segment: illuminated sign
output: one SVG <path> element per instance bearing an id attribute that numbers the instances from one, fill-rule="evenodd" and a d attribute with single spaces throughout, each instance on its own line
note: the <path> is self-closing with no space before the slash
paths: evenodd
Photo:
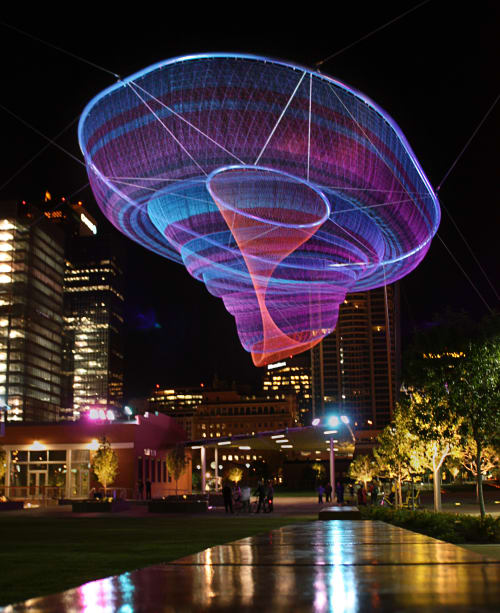
<path id="1" fill-rule="evenodd" d="M 267 369 L 269 370 L 277 368 L 284 366 L 286 366 L 286 362 L 277 362 L 275 363 L 274 363 L 267 365 Z"/>
<path id="2" fill-rule="evenodd" d="M 80 216 L 81 222 L 85 224 L 92 232 L 93 234 L 97 234 L 97 226 L 93 223 L 90 220 L 84 213 L 81 213 Z"/>

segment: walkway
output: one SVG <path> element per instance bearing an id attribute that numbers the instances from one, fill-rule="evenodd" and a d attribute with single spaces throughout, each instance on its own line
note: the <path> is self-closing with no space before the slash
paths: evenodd
<path id="1" fill-rule="evenodd" d="M 458 547 L 380 522 L 362 521 L 318 521 L 289 527 L 212 548 L 169 564 L 154 566 L 89 583 L 57 595 L 35 599 L 3 609 L 4 613 L 36 612 L 41 613 L 147 613 L 197 611 L 243 612 L 248 611 L 353 613 L 362 611 L 426 613 L 432 611 L 455 613 L 497 611 L 500 603 L 500 561 L 487 558 Z"/>

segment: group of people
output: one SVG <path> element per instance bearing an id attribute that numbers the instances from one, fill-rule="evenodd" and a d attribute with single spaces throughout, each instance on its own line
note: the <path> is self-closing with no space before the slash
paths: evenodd
<path id="1" fill-rule="evenodd" d="M 350 483 L 347 487 L 350 503 L 359 505 L 376 504 L 378 496 L 378 488 L 376 482 L 371 482 L 366 489 L 363 484 L 355 485 Z M 324 485 L 320 484 L 317 488 L 318 498 L 318 503 L 323 504 L 323 498 L 325 498 L 325 502 L 333 502 L 332 498 L 333 490 L 331 483 Z M 345 503 L 345 497 L 346 489 L 341 481 L 337 481 L 335 488 L 336 503 L 341 505 Z"/>
<path id="2" fill-rule="evenodd" d="M 325 498 L 325 502 L 332 502 L 332 497 L 333 489 L 331 484 L 327 483 L 324 487 L 321 483 L 317 489 L 318 497 L 318 501 L 321 505 L 323 502 L 323 495 Z M 339 480 L 336 485 L 335 490 L 336 499 L 339 504 L 344 504 L 344 486 Z"/>
<path id="3" fill-rule="evenodd" d="M 225 513 L 234 513 L 234 511 L 251 512 L 251 488 L 247 484 L 240 486 L 236 483 L 231 487 L 230 482 L 225 482 L 222 491 L 225 509 Z M 262 510 L 264 512 L 273 512 L 274 489 L 271 481 L 260 480 L 253 494 L 258 500 L 255 512 L 258 513 Z"/>

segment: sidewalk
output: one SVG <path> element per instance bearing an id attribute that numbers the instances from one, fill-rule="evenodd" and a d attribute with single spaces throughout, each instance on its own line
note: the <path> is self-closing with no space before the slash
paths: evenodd
<path id="1" fill-rule="evenodd" d="M 269 611 L 285 613 L 307 611 L 340 613 L 400 611 L 419 613 L 433 611 L 454 613 L 478 611 L 496 611 L 500 602 L 500 561 L 488 558 L 459 547 L 380 522 L 366 521 L 319 521 L 288 527 L 214 547 L 168 564 L 154 566 L 89 583 L 57 595 L 35 599 L 3 609 L 3 613 L 75 613 L 80 612 L 105 613 L 147 613 L 197 611 Z"/>

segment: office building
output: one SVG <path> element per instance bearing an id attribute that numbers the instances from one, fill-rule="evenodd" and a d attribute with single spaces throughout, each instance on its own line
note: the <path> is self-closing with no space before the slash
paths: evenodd
<path id="1" fill-rule="evenodd" d="M 196 440 L 204 438 L 215 438 L 221 436 L 259 432 L 288 427 L 296 427 L 299 423 L 297 398 L 295 394 L 281 392 L 257 396 L 242 394 L 234 390 L 207 390 L 200 388 L 189 388 L 162 390 L 157 387 L 149 399 L 149 411 L 167 414 L 175 419 L 186 431 L 188 440 Z"/>
<path id="2" fill-rule="evenodd" d="M 114 236 L 99 235 L 95 236 L 80 236 L 73 239 L 68 250 L 64 280 L 64 315 L 65 337 L 64 368 L 67 382 L 63 404 L 67 414 L 77 416 L 91 405 L 100 404 L 121 407 L 123 399 L 123 269 L 121 249 Z"/>
<path id="3" fill-rule="evenodd" d="M 305 425 L 310 425 L 311 421 L 311 407 L 312 403 L 311 382 L 310 352 L 304 352 L 304 353 L 267 365 L 266 370 L 263 376 L 262 386 L 263 392 L 271 398 L 276 394 L 294 394 L 297 398 L 300 424 Z"/>
<path id="4" fill-rule="evenodd" d="M 345 414 L 360 428 L 381 428 L 390 421 L 399 388 L 401 350 L 400 345 L 399 314 L 399 287 L 395 284 L 387 286 L 387 293 L 384 288 L 348 295 L 341 306 L 336 329 L 311 350 L 311 361 L 313 414 L 318 417 L 329 412 Z"/>
<path id="5" fill-rule="evenodd" d="M 63 234 L 46 221 L 41 211 L 23 201 L 19 203 L 5 202 L 0 205 L 0 398 L 9 408 L 7 415 L 8 421 L 53 421 L 57 419 L 61 398 L 61 368 L 63 309 L 63 281 L 64 267 Z"/>

